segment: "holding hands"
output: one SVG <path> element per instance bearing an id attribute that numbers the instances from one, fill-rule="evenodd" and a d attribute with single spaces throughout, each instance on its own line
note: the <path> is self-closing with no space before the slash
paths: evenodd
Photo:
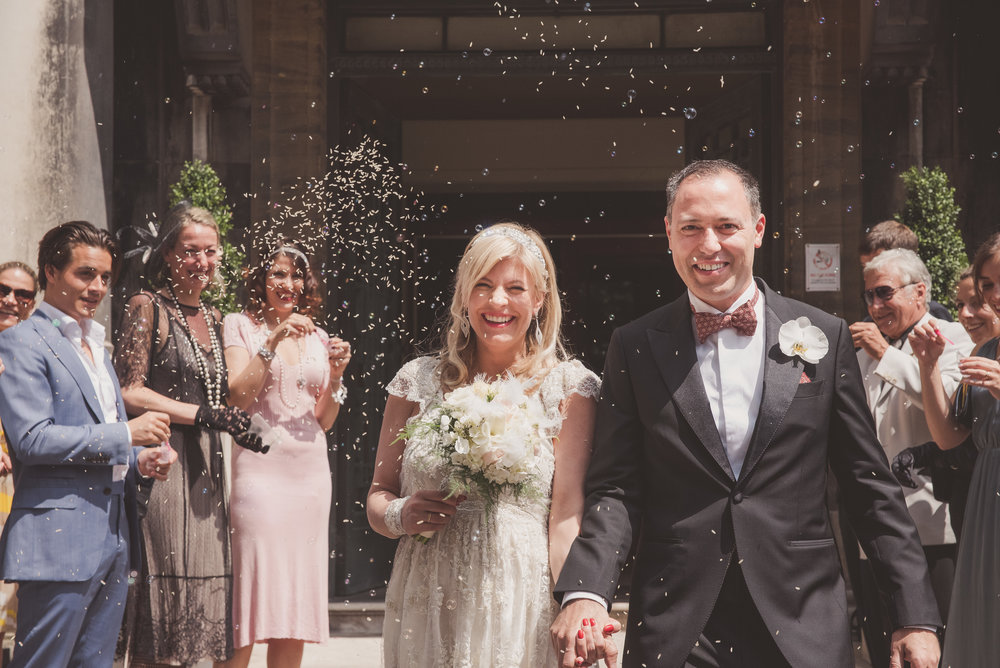
<path id="1" fill-rule="evenodd" d="M 617 668 L 618 649 L 611 636 L 621 630 L 621 624 L 610 617 L 605 607 L 594 600 L 581 598 L 567 603 L 557 617 L 550 628 L 550 637 L 559 662 L 559 668 L 578 668 L 582 666 L 595 666 L 599 660 L 603 659 L 609 668 Z"/>

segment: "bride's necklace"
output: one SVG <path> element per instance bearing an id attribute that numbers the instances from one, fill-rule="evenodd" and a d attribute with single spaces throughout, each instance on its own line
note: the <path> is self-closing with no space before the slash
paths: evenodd
<path id="1" fill-rule="evenodd" d="M 220 408 L 222 403 L 223 369 L 221 348 L 212 321 L 208 308 L 204 301 L 199 296 L 199 307 L 203 315 L 209 335 L 215 369 L 214 380 L 210 375 L 208 362 L 200 345 L 193 334 L 172 286 L 168 282 L 167 289 L 171 300 L 177 312 L 177 319 L 188 339 L 191 345 L 201 379 L 205 388 L 209 406 L 213 408 Z"/>

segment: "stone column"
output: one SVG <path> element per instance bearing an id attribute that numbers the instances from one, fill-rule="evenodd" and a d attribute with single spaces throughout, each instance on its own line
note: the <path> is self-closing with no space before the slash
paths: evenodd
<path id="1" fill-rule="evenodd" d="M 782 243 L 785 259 L 785 293 L 852 320 L 862 315 L 860 303 L 861 278 L 857 250 L 861 232 L 860 190 L 861 85 L 859 73 L 861 58 L 859 6 L 850 0 L 798 1 L 783 3 L 782 107 L 778 117 L 782 133 L 780 159 L 785 181 L 782 206 L 769 229 L 768 243 Z M 841 290 L 837 292 L 805 292 L 806 266 L 805 243 L 840 243 L 841 267 Z"/>
<path id="2" fill-rule="evenodd" d="M 113 17 L 110 3 L 87 3 L 83 0 L 39 0 L 31 2 L 0 2 L 0 104 L 0 200 L 4 206 L 4 243 L 0 244 L 0 262 L 16 258 L 34 265 L 37 257 L 37 243 L 47 229 L 65 220 L 84 219 L 107 229 L 107 206 L 102 151 L 110 158 L 112 77 L 111 38 Z"/>
<path id="3" fill-rule="evenodd" d="M 327 93 L 328 85 L 326 3 L 321 0 L 303 0 L 293 3 L 276 0 L 253 0 L 253 66 L 251 128 L 251 178 L 252 190 L 251 219 L 256 222 L 268 218 L 268 202 L 277 200 L 283 190 L 297 181 L 325 173 L 327 162 Z"/>

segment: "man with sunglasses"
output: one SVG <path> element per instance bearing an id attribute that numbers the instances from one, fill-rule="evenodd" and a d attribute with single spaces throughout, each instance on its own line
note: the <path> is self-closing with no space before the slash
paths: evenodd
<path id="1" fill-rule="evenodd" d="M 20 261 L 10 261 L 0 265 L 0 332 L 26 319 L 31 313 L 34 307 L 37 290 L 37 279 L 30 267 Z"/>
<path id="2" fill-rule="evenodd" d="M 863 295 L 871 321 L 853 323 L 850 328 L 861 370 L 868 405 L 874 419 L 878 436 L 889 460 L 907 448 L 933 440 L 923 410 L 919 366 L 908 340 L 909 333 L 916 326 L 932 321 L 948 344 L 939 361 L 944 386 L 949 394 L 955 390 L 960 380 L 958 360 L 970 354 L 973 344 L 961 324 L 935 319 L 928 310 L 931 294 L 930 272 L 916 253 L 907 249 L 890 249 L 879 253 L 864 266 L 865 289 Z M 915 488 L 903 487 L 907 506 L 917 528 L 930 570 L 932 583 L 942 619 L 946 619 L 954 570 L 956 539 L 950 523 L 947 504 L 935 499 L 930 477 L 914 473 Z M 865 633 L 874 665 L 885 665 L 889 655 L 888 641 L 889 621 L 879 599 L 870 567 L 865 562 L 861 567 L 859 597 L 865 623 Z"/>

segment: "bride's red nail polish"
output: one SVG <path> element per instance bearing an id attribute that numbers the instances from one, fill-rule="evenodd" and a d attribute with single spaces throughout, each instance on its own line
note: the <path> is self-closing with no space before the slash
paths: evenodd
<path id="1" fill-rule="evenodd" d="M 604 626 L 603 631 L 606 634 L 610 634 L 614 632 L 614 625 L 609 623 Z"/>
<path id="2" fill-rule="evenodd" d="M 589 622 L 587 618 L 584 618 L 582 621 L 582 626 L 588 626 L 589 624 Z"/>
<path id="3" fill-rule="evenodd" d="M 584 639 L 585 635 L 583 629 L 579 630 L 577 635 L 578 639 Z"/>
<path id="4" fill-rule="evenodd" d="M 590 618 L 589 621 L 590 626 L 596 626 L 596 621 L 594 618 Z"/>

